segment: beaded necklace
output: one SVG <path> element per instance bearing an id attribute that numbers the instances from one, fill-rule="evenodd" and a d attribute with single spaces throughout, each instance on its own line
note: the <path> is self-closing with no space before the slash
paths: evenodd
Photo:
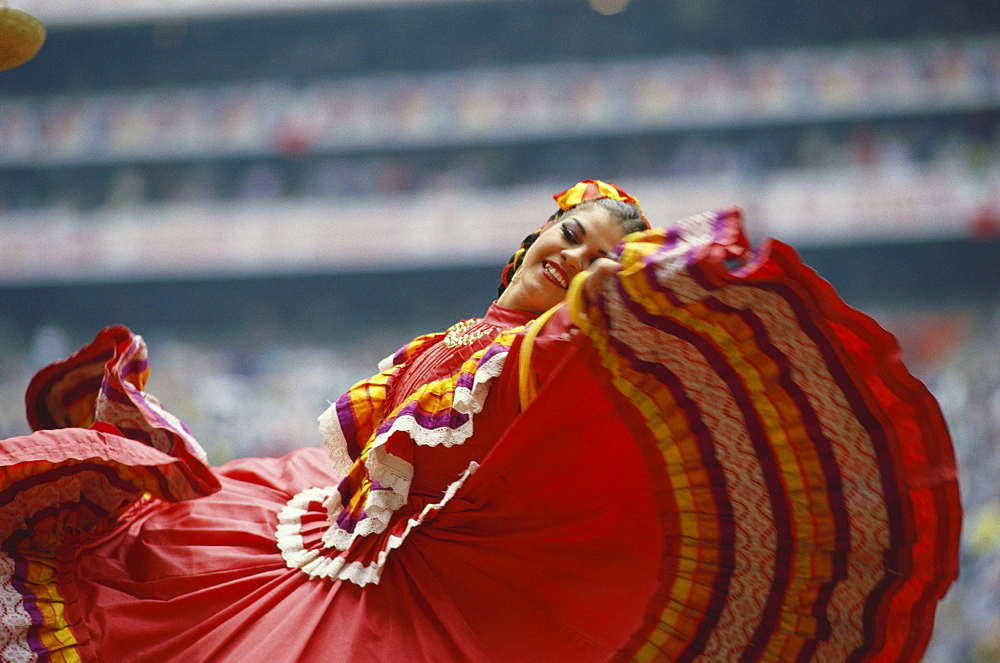
<path id="1" fill-rule="evenodd" d="M 442 343 L 446 348 L 451 348 L 470 344 L 482 337 L 491 334 L 495 334 L 499 329 L 491 324 L 475 331 L 469 332 L 466 331 L 480 322 L 482 318 L 473 318 L 467 320 L 461 321 L 453 325 L 446 332 Z"/>

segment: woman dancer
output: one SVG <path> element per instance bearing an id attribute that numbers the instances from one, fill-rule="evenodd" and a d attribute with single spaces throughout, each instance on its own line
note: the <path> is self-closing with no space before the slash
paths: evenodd
<path id="1" fill-rule="evenodd" d="M 892 336 L 843 302 L 785 246 L 775 242 L 751 251 L 734 210 L 692 217 L 666 229 L 649 229 L 636 200 L 614 185 L 589 179 L 556 196 L 560 210 L 522 245 L 503 272 L 499 298 L 483 316 L 411 342 L 335 402 L 319 420 L 327 449 L 305 448 L 279 459 L 245 459 L 211 470 L 193 436 L 143 390 L 148 370 L 143 342 L 123 327 L 109 328 L 76 355 L 42 370 L 26 395 L 34 434 L 2 443 L 0 505 L 0 652 L 6 660 L 192 661 L 265 660 L 281 661 L 838 660 L 918 660 L 929 637 L 935 605 L 957 573 L 958 497 L 950 442 L 934 398 L 899 364 Z"/>

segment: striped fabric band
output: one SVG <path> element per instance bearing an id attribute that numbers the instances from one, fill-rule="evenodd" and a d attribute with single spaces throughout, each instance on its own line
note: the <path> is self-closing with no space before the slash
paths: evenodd
<path id="1" fill-rule="evenodd" d="M 323 554 L 337 556 L 339 551 L 347 551 L 358 538 L 386 531 L 393 514 L 406 503 L 413 474 L 413 445 L 451 446 L 463 443 L 473 433 L 473 418 L 482 408 L 491 383 L 501 372 L 509 350 L 522 326 L 500 333 L 490 344 L 470 356 L 455 374 L 426 384 L 407 397 L 390 414 L 383 413 L 389 383 L 403 361 L 439 339 L 441 335 L 421 336 L 397 354 L 397 365 L 370 379 L 358 383 L 338 399 L 324 415 L 326 442 L 334 457 L 354 454 L 353 462 L 340 484 L 324 500 L 329 514 L 330 526 L 323 538 L 328 551 Z M 298 557 L 285 556 L 291 566 L 300 566 Z"/>
<path id="2" fill-rule="evenodd" d="M 647 463 L 658 486 L 666 541 L 661 589 L 648 607 L 647 624 L 620 653 L 623 660 L 746 660 L 917 661 L 927 644 L 936 603 L 957 574 L 957 547 L 961 513 L 950 440 L 934 397 L 900 363 L 895 339 L 865 315 L 849 307 L 786 246 L 773 241 L 753 256 L 741 230 L 739 210 L 693 216 L 668 229 L 650 231 L 625 245 L 620 276 L 590 305 L 577 290 L 570 303 L 574 320 L 597 348 L 620 409 L 648 436 Z"/>
<path id="3" fill-rule="evenodd" d="M 60 546 L 75 536 L 113 522 L 122 512 L 153 498 L 171 501 L 191 499 L 218 491 L 219 482 L 202 459 L 205 453 L 184 426 L 143 391 L 148 373 L 145 342 L 122 326 L 102 330 L 94 341 L 69 358 L 46 367 L 33 378 L 27 393 L 28 418 L 36 433 L 5 440 L 0 451 L 0 659 L 15 661 L 69 661 L 94 660 L 88 640 L 79 640 L 70 614 L 76 601 L 73 585 L 64 581 Z"/>

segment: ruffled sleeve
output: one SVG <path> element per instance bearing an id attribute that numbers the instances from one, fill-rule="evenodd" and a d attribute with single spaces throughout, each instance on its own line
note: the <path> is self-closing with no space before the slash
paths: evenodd
<path id="1" fill-rule="evenodd" d="M 478 465 L 471 459 L 436 491 L 440 499 L 412 499 L 411 488 L 416 470 L 414 458 L 419 447 L 446 450 L 463 445 L 473 434 L 491 388 L 501 373 L 519 327 L 484 339 L 453 371 L 428 380 L 388 410 L 388 395 L 393 382 L 411 359 L 441 339 L 440 335 L 421 337 L 406 356 L 389 369 L 357 384 L 340 397 L 320 418 L 321 429 L 334 461 L 334 471 L 344 477 L 337 486 L 317 487 L 298 494 L 279 515 L 278 544 L 289 567 L 301 569 L 311 576 L 346 580 L 362 585 L 378 581 L 390 553 L 401 546 L 410 533 L 440 509 Z"/>

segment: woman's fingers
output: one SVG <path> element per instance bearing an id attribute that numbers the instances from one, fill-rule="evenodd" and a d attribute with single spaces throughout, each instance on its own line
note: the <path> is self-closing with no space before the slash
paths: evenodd
<path id="1" fill-rule="evenodd" d="M 591 273 L 584 284 L 584 292 L 588 300 L 592 302 L 596 301 L 596 297 L 605 284 L 621 267 L 619 263 L 608 258 L 598 258 L 588 268 Z"/>

